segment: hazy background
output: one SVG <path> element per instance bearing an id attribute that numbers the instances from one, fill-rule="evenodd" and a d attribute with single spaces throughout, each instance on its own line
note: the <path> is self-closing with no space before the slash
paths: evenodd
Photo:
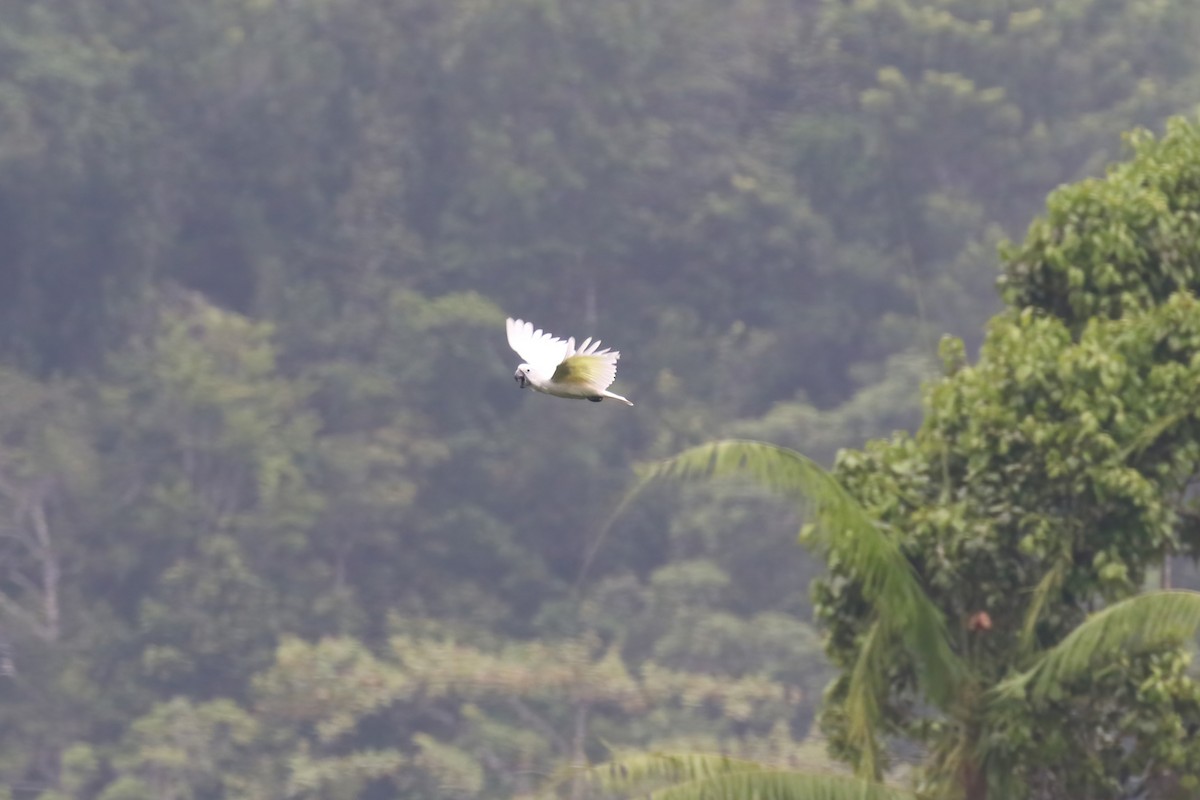
<path id="1" fill-rule="evenodd" d="M 798 521 L 781 505 L 743 487 L 656 493 L 640 501 L 596 544 L 637 463 L 719 436 L 746 436 L 795 447 L 818 459 L 920 420 L 920 392 L 943 332 L 975 344 L 995 308 L 996 245 L 1020 234 L 1056 185 L 1098 172 L 1121 153 L 1121 132 L 1200 104 L 1200 4 L 1185 0 L 402 0 L 4 0 L 0 19 L 0 798 L 504 798 L 535 789 L 556 770 L 614 746 L 712 747 L 804 763 L 824 758 L 809 726 L 827 676 L 806 588 L 819 567 L 794 543 Z M 518 315 L 561 336 L 597 336 L 623 353 L 616 389 L 637 407 L 564 402 L 516 390 L 502 321 Z"/>

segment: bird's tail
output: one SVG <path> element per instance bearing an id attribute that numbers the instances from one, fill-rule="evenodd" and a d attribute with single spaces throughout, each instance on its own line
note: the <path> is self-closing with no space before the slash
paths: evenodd
<path id="1" fill-rule="evenodd" d="M 634 404 L 626 398 L 620 395 L 611 392 L 607 390 L 603 392 L 603 397 L 614 399 L 619 401 L 629 406 L 633 406 Z"/>

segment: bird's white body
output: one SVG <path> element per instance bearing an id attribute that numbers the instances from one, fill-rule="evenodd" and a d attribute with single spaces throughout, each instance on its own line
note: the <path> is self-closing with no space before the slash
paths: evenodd
<path id="1" fill-rule="evenodd" d="M 621 353 L 609 349 L 599 350 L 600 341 L 589 338 L 576 349 L 574 337 L 565 341 L 555 338 L 525 321 L 509 318 L 507 322 L 508 343 L 524 360 L 513 376 L 521 388 L 529 388 L 554 396 L 572 399 L 585 399 L 598 402 L 608 397 L 631 406 L 630 400 L 607 390 L 615 378 L 617 362 Z"/>

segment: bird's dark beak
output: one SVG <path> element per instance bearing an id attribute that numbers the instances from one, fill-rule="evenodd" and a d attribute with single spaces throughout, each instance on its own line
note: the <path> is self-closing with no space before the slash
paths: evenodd
<path id="1" fill-rule="evenodd" d="M 527 379 L 525 375 L 519 372 L 513 376 L 520 389 L 524 389 L 526 386 Z"/>

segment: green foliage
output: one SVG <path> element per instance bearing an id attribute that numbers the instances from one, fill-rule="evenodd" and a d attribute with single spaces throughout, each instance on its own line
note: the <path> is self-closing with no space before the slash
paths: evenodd
<path id="1" fill-rule="evenodd" d="M 119 777 L 99 796 L 106 800 L 140 797 L 170 798 L 174 800 L 191 800 L 207 796 L 216 791 L 238 789 L 238 766 L 247 759 L 247 748 L 257 736 L 256 724 L 246 713 L 227 700 L 195 705 L 184 699 L 179 698 L 156 706 L 151 712 L 134 723 L 121 746 L 122 753 L 113 761 Z"/>
<path id="2" fill-rule="evenodd" d="M 1187 661 L 1171 650 L 1193 639 L 1200 626 L 1196 592 L 1159 592 L 1125 600 L 1090 618 L 1033 661 L 1025 672 L 1003 679 L 981 694 L 979 686 L 996 665 L 981 663 L 978 650 L 966 645 L 970 662 L 960 663 L 945 629 L 935 630 L 945 662 L 934 667 L 964 675 L 937 693 L 923 681 L 915 687 L 917 702 L 934 702 L 948 720 L 920 729 L 934 750 L 925 785 L 939 795 L 971 794 L 991 785 L 1004 796 L 1026 792 L 1039 784 L 1055 785 L 1061 778 L 1046 774 L 1065 769 L 1060 759 L 1106 726 L 1138 741 L 1132 752 L 1090 741 L 1070 770 L 1074 784 L 1108 792 L 1121 791 L 1121 781 L 1111 765 L 1121 763 L 1125 774 L 1146 774 L 1168 767 L 1177 772 L 1180 787 L 1190 785 L 1197 754 L 1183 739 L 1184 725 L 1200 711 L 1200 687 L 1185 674 Z M 894 605 L 876 599 L 872 624 L 855 642 L 858 649 L 852 665 L 833 687 L 832 727 L 863 773 L 877 780 L 882 757 L 874 740 L 878 730 L 888 728 L 881 702 L 889 702 L 896 646 L 888 637 Z M 761 764 L 739 764 L 718 756 L 672 757 L 641 754 L 597 768 L 608 785 L 623 787 L 654 781 L 668 785 L 653 796 L 715 797 L 798 792 L 812 776 L 801 772 L 763 774 Z M 744 473 L 789 494 L 822 498 L 810 472 L 816 469 L 794 453 L 758 443 L 721 442 L 688 452 L 644 472 L 648 478 L 682 475 L 694 479 Z M 1036 624 L 1050 593 L 1060 588 L 1060 573 L 1038 585 L 1025 628 Z M 828 511 L 821 517 L 834 538 L 860 541 L 852 519 L 831 517 Z M 835 569 L 860 585 L 869 586 L 872 570 L 834 560 Z M 1064 715 L 1063 700 L 1074 695 L 1089 703 Z M 1049 736 L 1032 728 L 1043 714 L 1053 721 Z M 973 634 L 986 635 L 992 631 L 990 616 L 986 625 L 968 627 Z M 791 470 L 769 469 L 772 461 L 783 460 Z M 1034 658 L 1027 650 L 1017 650 L 1019 657 Z M 1116 688 L 1115 696 L 1104 692 L 1109 684 Z M 736 773 L 715 780 L 713 773 Z M 907 563 L 895 570 L 907 576 Z"/>
<path id="3" fill-rule="evenodd" d="M 932 797 L 1055 796 L 1065 784 L 1091 796 L 1118 797 L 1143 787 L 1184 795 L 1200 781 L 1200 751 L 1187 732 L 1200 722 L 1200 687 L 1189 675 L 1181 647 L 1196 636 L 1196 594 L 1171 591 L 1133 597 L 1149 571 L 1192 537 L 1188 511 L 1181 503 L 1200 463 L 1200 435 L 1194 410 L 1200 379 L 1200 306 L 1189 292 L 1153 293 L 1162 272 L 1153 269 L 1115 318 L 1094 311 L 1082 325 L 1035 307 L 1015 308 L 993 319 L 976 365 L 963 364 L 961 342 L 943 345 L 948 376 L 927 388 L 925 421 L 918 432 L 840 454 L 834 471 L 850 493 L 809 461 L 785 449 L 751 442 L 725 441 L 696 448 L 646 471 L 644 479 L 744 476 L 787 496 L 810 499 L 824 537 L 806 536 L 824 547 L 831 572 L 814 586 L 818 616 L 828 628 L 827 651 L 840 673 L 827 692 L 824 722 L 835 751 L 876 779 L 886 758 L 876 744 L 881 734 L 915 740 L 930 753 L 919 780 Z M 905 596 L 882 590 L 884 575 L 903 583 L 941 625 L 924 627 L 929 637 L 918 650 L 893 631 L 917 632 L 911 616 L 893 629 L 888 616 L 907 608 Z M 1117 173 L 1132 182 L 1161 172 L 1155 148 L 1143 148 Z M 663 772 L 670 796 L 704 797 L 704 783 Z M 1076 285 L 1053 296 L 1094 302 L 1101 293 Z M 728 779 L 749 794 L 763 779 L 738 771 Z M 1070 213 L 1088 222 L 1092 208 L 1076 194 Z M 935 669 L 952 670 L 956 680 L 930 684 Z M 1086 620 L 1094 604 L 1127 598 Z M 1168 138 L 1186 138 L 1187 123 L 1177 120 Z M 886 547 L 863 535 L 868 527 Z"/>
<path id="4" fill-rule="evenodd" d="M 920 670 L 896 649 L 876 656 L 885 680 L 884 730 L 923 742 L 933 750 L 932 777 L 944 786 L 980 780 L 1037 797 L 1064 782 L 1115 797 L 1136 776 L 1155 774 L 1191 781 L 1196 756 L 1177 734 L 1195 721 L 1197 687 L 1185 677 L 1178 646 L 1189 637 L 1188 596 L 1165 595 L 1128 601 L 1078 628 L 1096 604 L 1130 597 L 1169 553 L 1192 547 L 1190 514 L 1179 501 L 1200 462 L 1200 431 L 1195 424 L 1200 308 L 1190 293 L 1161 294 L 1153 269 L 1124 304 L 1089 318 L 1043 313 L 1073 305 L 1106 302 L 1103 288 L 1063 285 L 1045 301 L 994 318 L 975 366 L 955 365 L 948 376 L 928 388 L 926 420 L 915 436 L 901 435 L 840 456 L 834 474 L 888 528 L 948 621 L 952 648 L 963 656 L 977 686 L 944 721 L 916 712 Z M 826 721 L 830 733 L 855 755 L 853 717 L 857 711 L 847 690 L 857 665 L 873 654 L 875 617 L 862 605 L 866 592 L 851 570 L 834 563 L 832 576 L 817 583 L 817 607 L 830 632 L 829 654 L 845 674 L 835 682 Z M 1033 706 L 1008 707 L 996 721 L 986 709 L 987 687 L 1019 688 L 1033 681 Z M 1064 188 L 1051 203 L 1086 227 L 1106 213 L 1080 193 Z M 1160 174 L 1159 151 L 1147 146 L 1113 173 L 1129 184 Z M 978 761 L 991 747 L 1007 754 L 989 764 Z M 1183 121 L 1174 123 L 1170 137 L 1183 137 Z M 1126 750 L 1108 745 L 1128 735 Z"/>
<path id="5" fill-rule="evenodd" d="M 225 792 L 270 793 L 272 782 L 282 782 L 297 797 L 358 797 L 372 785 L 416 797 L 513 795 L 534 790 L 536 772 L 552 772 L 557 764 L 586 760 L 596 744 L 579 739 L 572 729 L 590 718 L 608 719 L 618 728 L 654 710 L 665 730 L 704 729 L 724 723 L 730 727 L 758 727 L 783 717 L 779 709 L 788 689 L 762 676 L 735 677 L 674 670 L 646 663 L 632 673 L 615 648 L 602 648 L 596 640 L 550 641 L 488 649 L 440 639 L 396 636 L 385 654 L 377 656 L 352 639 L 325 639 L 312 644 L 291 638 L 281 642 L 271 667 L 256 678 L 247 711 L 223 700 L 195 707 L 180 698 L 158 706 L 135 724 L 114 764 L 122 777 L 107 791 L 131 793 L 141 783 L 183 793 L 216 791 L 211 784 L 218 773 Z M 440 720 L 437 736 L 409 725 L 413 717 Z M 373 746 L 373 730 L 386 725 L 392 747 Z"/>
<path id="6" fill-rule="evenodd" d="M 581 767 L 613 746 L 707 748 L 785 763 L 805 739 L 826 674 L 805 586 L 823 567 L 792 542 L 798 512 L 743 484 L 688 488 L 684 504 L 656 493 L 606 531 L 603 523 L 628 486 L 628 467 L 720 436 L 773 440 L 829 464 L 840 446 L 917 424 L 933 329 L 963 335 L 974 352 L 980 320 L 993 309 L 994 244 L 1020 230 L 1051 187 L 1095 173 L 1134 124 L 1152 127 L 1196 98 L 1198 6 L 1187 1 L 940 0 L 803 3 L 699 0 L 200 0 L 196 2 L 44 0 L 0 4 L 0 794 L 70 797 L 501 797 L 534 792 L 542 774 Z M 841 545 L 822 527 L 809 540 L 833 567 L 864 569 L 868 589 L 834 580 L 854 613 L 827 617 L 838 667 L 858 673 L 855 716 L 896 722 L 888 691 L 960 686 L 939 648 L 975 666 L 958 622 L 984 599 L 1041 589 L 1036 610 L 1012 601 L 992 638 L 998 651 L 1017 641 L 1016 675 L 1088 613 L 1095 571 L 1109 599 L 1129 594 L 1166 550 L 1195 550 L 1196 517 L 1156 493 L 1183 480 L 1190 453 L 1192 311 L 1183 295 L 1123 333 L 1074 317 L 1061 329 L 1033 319 L 996 323 L 989 359 L 1009 352 L 1032 371 L 963 367 L 962 395 L 935 391 L 939 423 L 974 438 L 969 454 L 916 438 L 880 487 L 854 478 L 855 495 L 889 522 Z M 1063 190 L 1008 263 L 1008 292 L 1044 294 L 1042 309 L 1148 309 L 1189 284 L 1194 133 L 1178 122 L 1159 143 L 1135 134 L 1134 151 L 1154 168 L 1118 167 L 1106 181 Z M 620 379 L 640 401 L 634 414 L 525 397 L 511 389 L 511 356 L 496 331 L 511 312 L 566 335 L 600 335 L 625 351 Z M 971 555 L 962 577 L 898 533 L 909 523 L 880 506 L 922 502 L 954 480 L 1012 466 L 982 450 L 1030 447 L 1023 435 L 1051 437 L 1010 473 L 1013 493 L 983 483 L 917 522 L 954 530 L 951 557 Z M 1028 546 L 997 581 L 982 566 L 1009 554 L 970 502 L 1017 503 L 1017 488 L 1052 510 L 1012 507 Z M 1158 726 L 1138 765 L 1191 757 L 1165 750 L 1173 706 L 1148 690 L 1136 725 Z M 1179 663 L 1160 653 L 1129 668 L 1183 704 Z M 1058 302 L 1042 289 L 1064 279 L 1062 258 L 1080 261 L 1090 296 Z M 929 569 L 944 623 L 920 605 Z M 1062 372 L 1062 399 L 1027 400 Z M 801 466 L 760 453 L 784 481 Z M 455 660 L 500 677 L 472 683 Z M 876 626 L 876 609 L 894 595 L 896 615 Z M 1112 536 L 1090 550 L 1084 533 L 1102 527 Z M 1084 238 L 1061 239 L 1058 214 Z M 944 600 L 965 585 L 964 608 Z M 1075 508 L 1099 496 L 1093 518 Z"/>
<path id="7" fill-rule="evenodd" d="M 910 792 L 845 776 L 824 775 L 775 770 L 760 764 L 718 756 L 665 753 L 649 753 L 616 758 L 612 761 L 592 768 L 588 774 L 604 789 L 625 794 L 633 790 L 640 796 L 661 800 L 693 798 L 712 800 L 753 797 L 768 800 L 839 800 L 843 798 L 858 798 L 862 800 L 908 800 L 915 796 Z"/>
<path id="8" fill-rule="evenodd" d="M 1101 725 L 1113 728 L 1125 744 L 1103 740 L 1093 743 L 1076 769 L 1077 784 L 1105 794 L 1121 793 L 1123 776 L 1113 774 L 1110 763 L 1123 761 L 1127 775 L 1140 775 L 1165 796 L 1186 796 L 1188 786 L 1194 785 L 1198 754 L 1185 730 L 1200 711 L 1200 688 L 1189 675 L 1190 656 L 1177 648 L 1194 642 L 1198 623 L 1197 611 L 1200 598 L 1195 592 L 1167 591 L 1134 596 L 1096 613 L 1039 657 L 1030 668 L 994 685 L 985 701 L 991 730 L 980 744 L 980 759 L 988 765 L 989 782 L 998 794 L 1026 792 L 1044 782 L 1056 759 L 1071 751 L 1071 742 L 1057 727 L 1047 731 L 1040 718 L 1050 715 L 1072 714 L 1078 726 Z M 1086 696 L 1105 698 L 1109 702 L 1079 701 Z"/>
<path id="9" fill-rule="evenodd" d="M 1040 308 L 1064 320 L 1073 331 L 1078 331 L 1093 317 L 1117 318 L 1123 314 L 1159 305 L 1175 292 L 1200 290 L 1200 226 L 1200 129 L 1179 117 L 1168 123 L 1166 135 L 1156 140 L 1147 130 L 1137 130 L 1127 137 L 1135 158 L 1112 167 L 1104 178 L 1087 180 L 1062 188 L 1050 195 L 1046 214 L 1032 225 L 1024 243 L 1006 249 L 1005 299 L 1011 306 Z"/>
<path id="10" fill-rule="evenodd" d="M 1111 658 L 1112 653 L 1123 652 L 1134 655 L 1189 643 L 1200 628 L 1200 594 L 1186 591 L 1173 591 L 1136 596 L 1115 604 L 1092 616 L 1039 658 L 1035 666 L 1026 672 L 1007 680 L 998 689 L 1002 692 L 1026 691 L 1033 702 L 1044 701 L 1057 686 L 1076 680 L 1097 667 L 1098 657 Z"/>
<path id="11" fill-rule="evenodd" d="M 875 636 L 902 639 L 912 658 L 920 664 L 922 685 L 936 703 L 949 703 L 962 679 L 956 658 L 945 645 L 944 621 L 939 611 L 930 605 L 910 565 L 901 552 L 830 475 L 800 453 L 756 442 L 725 441 L 693 448 L 670 459 L 642 469 L 642 481 L 625 500 L 629 503 L 649 481 L 664 478 L 695 481 L 736 476 L 747 477 L 790 499 L 809 504 L 816 523 L 802 532 L 802 541 L 816 549 L 830 564 L 839 566 L 860 580 L 863 596 L 877 614 Z M 875 672 L 864 665 L 853 684 L 864 724 L 857 742 L 865 749 L 874 749 L 871 730 L 880 723 L 876 713 L 875 688 L 865 681 Z M 875 763 L 868 764 L 868 775 L 877 772 Z"/>

